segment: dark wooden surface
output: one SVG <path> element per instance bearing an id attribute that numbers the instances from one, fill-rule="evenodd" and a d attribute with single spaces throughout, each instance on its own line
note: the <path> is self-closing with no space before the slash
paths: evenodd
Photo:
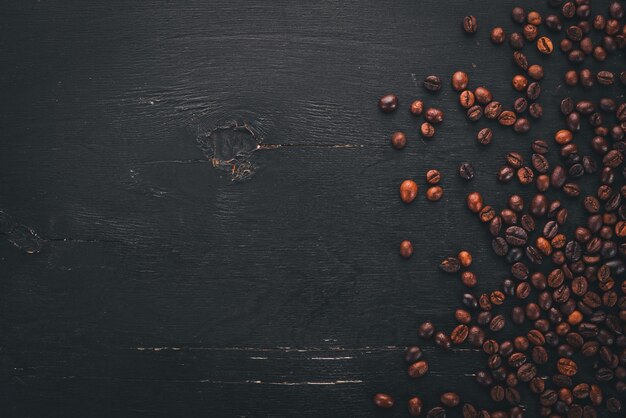
<path id="1" fill-rule="evenodd" d="M 475 188 L 501 207 L 507 191 L 496 184 L 494 174 L 505 151 L 526 148 L 532 138 L 548 135 L 554 128 L 560 71 L 549 72 L 543 100 L 547 116 L 530 135 L 516 137 L 509 131 L 496 128 L 493 146 L 480 149 L 446 80 L 456 68 L 469 72 L 473 86 L 485 84 L 504 102 L 514 99 L 509 79 L 515 72 L 508 49 L 490 45 L 487 30 L 500 22 L 509 30 L 511 1 L 187 1 L 5 1 L 0 4 L 0 233 L 0 415 L 11 417 L 75 417 L 148 416 L 165 417 L 406 416 L 404 404 L 410 394 L 420 394 L 431 406 L 443 390 L 458 390 L 465 399 L 488 407 L 485 391 L 475 388 L 471 376 L 481 355 L 468 349 L 443 354 L 425 345 L 432 372 L 427 380 L 408 381 L 401 358 L 402 347 L 416 342 L 415 325 L 428 318 L 449 329 L 462 290 L 457 278 L 438 272 L 438 260 L 463 248 L 473 252 L 482 290 L 492 289 L 508 274 L 506 264 L 491 253 L 487 232 L 464 207 L 465 194 Z M 403 178 L 420 179 L 430 167 L 442 170 L 445 195 L 439 203 L 427 203 L 422 195 L 412 206 L 401 205 L 396 188 Z M 448 112 L 435 140 L 426 143 L 416 137 L 416 121 L 407 113 L 407 104 L 418 96 Z M 213 144 L 224 159 L 233 150 L 250 146 L 251 139 L 263 146 L 237 162 L 239 181 L 233 181 L 227 165 L 215 168 L 210 159 Z M 396 91 L 403 105 L 395 115 L 380 115 L 375 105 L 378 95 Z M 377 390 L 396 394 L 399 406 L 393 412 L 376 412 L 369 399 Z M 419 83 L 428 74 L 441 74 L 447 84 L 440 95 L 426 94 Z M 461 161 L 472 161 L 478 168 L 477 178 L 468 185 L 459 180 L 455 170 Z M 476 14 L 481 28 L 474 38 L 464 37 L 459 26 L 463 14 Z M 390 148 L 387 137 L 396 128 L 409 132 L 409 146 L 401 153 Z M 397 246 L 402 239 L 412 239 L 417 249 L 411 261 L 399 260 Z M 249 126 L 254 138 L 245 130 L 218 129 L 232 123 Z"/>

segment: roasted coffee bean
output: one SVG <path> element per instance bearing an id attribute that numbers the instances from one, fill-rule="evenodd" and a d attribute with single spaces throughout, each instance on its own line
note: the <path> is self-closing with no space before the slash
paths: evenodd
<path id="1" fill-rule="evenodd" d="M 497 119 L 502 112 L 503 111 L 501 103 L 497 101 L 490 101 L 485 107 L 483 112 L 486 118 L 491 119 Z"/>
<path id="2" fill-rule="evenodd" d="M 522 35 L 518 32 L 514 32 L 509 35 L 509 44 L 511 48 L 517 50 L 521 50 L 524 46 L 524 39 Z"/>
<path id="3" fill-rule="evenodd" d="M 420 398 L 415 396 L 415 397 L 410 398 L 408 402 L 408 407 L 409 415 L 413 417 L 419 417 L 421 414 L 423 406 L 423 402 Z"/>
<path id="4" fill-rule="evenodd" d="M 406 145 L 407 141 L 406 136 L 403 132 L 394 132 L 391 137 L 391 143 L 394 148 L 399 149 L 403 149 Z"/>
<path id="5" fill-rule="evenodd" d="M 438 76 L 434 75 L 429 75 L 431 76 L 428 76 L 424 79 L 423 84 L 424 88 L 432 92 L 436 92 L 440 90 L 441 88 L 442 82 L 440 78 Z"/>
<path id="6" fill-rule="evenodd" d="M 574 376 L 577 372 L 577 367 L 576 363 L 572 360 L 568 358 L 560 358 L 557 363 L 557 368 L 560 373 L 566 376 Z"/>
<path id="7" fill-rule="evenodd" d="M 432 138 L 435 134 L 435 129 L 430 123 L 426 122 L 423 122 L 420 127 L 420 131 L 423 137 L 428 138 Z"/>
<path id="8" fill-rule="evenodd" d="M 434 407 L 428 411 L 426 417 L 429 418 L 446 418 L 446 412 L 444 408 L 440 407 Z"/>
<path id="9" fill-rule="evenodd" d="M 418 331 L 418 335 L 419 337 L 427 340 L 431 338 L 435 332 L 435 328 L 431 321 L 427 321 L 423 323 L 419 327 Z"/>
<path id="10" fill-rule="evenodd" d="M 469 82 L 469 78 L 467 74 L 466 73 L 461 71 L 457 71 L 452 75 L 451 82 L 454 89 L 458 91 L 462 91 L 466 89 Z"/>
<path id="11" fill-rule="evenodd" d="M 551 54 L 553 50 L 553 45 L 551 40 L 547 37 L 543 36 L 544 37 L 540 37 L 537 41 L 537 48 L 540 53 L 545 54 Z"/>
<path id="12" fill-rule="evenodd" d="M 479 143 L 483 145 L 487 145 L 491 143 L 493 136 L 492 130 L 489 128 L 484 128 L 477 132 L 476 138 L 478 142 Z"/>
<path id="13" fill-rule="evenodd" d="M 460 263 L 457 258 L 453 257 L 448 257 L 441 261 L 441 262 L 439 266 L 441 270 L 447 273 L 454 273 L 459 271 L 460 269 Z"/>
<path id="14" fill-rule="evenodd" d="M 614 75 L 612 72 L 608 71 L 601 71 L 597 73 L 596 77 L 598 84 L 605 86 L 609 86 L 613 84 L 614 80 Z"/>
<path id="15" fill-rule="evenodd" d="M 475 173 L 474 167 L 469 163 L 467 162 L 463 162 L 459 167 L 459 174 L 461 178 L 467 181 L 472 179 L 474 177 Z"/>
<path id="16" fill-rule="evenodd" d="M 388 94 L 381 97 L 378 102 L 378 106 L 380 110 L 386 113 L 390 113 L 395 111 L 398 106 L 398 99 L 396 95 L 392 94 Z"/>
<path id="17" fill-rule="evenodd" d="M 507 242 L 512 245 L 518 246 L 522 246 L 526 244 L 528 237 L 527 232 L 522 228 L 518 226 L 511 226 L 506 229 L 505 234 L 505 238 Z"/>
<path id="18" fill-rule="evenodd" d="M 442 122 L 444 118 L 444 113 L 440 109 L 434 108 L 428 108 L 425 113 L 424 117 L 427 121 L 428 122 L 432 124 L 438 124 Z"/>
<path id="19" fill-rule="evenodd" d="M 477 30 L 478 25 L 477 24 L 477 20 L 475 16 L 469 15 L 470 16 L 465 16 L 463 19 L 462 26 L 465 33 L 470 34 L 474 34 Z"/>
<path id="20" fill-rule="evenodd" d="M 451 340 L 449 336 L 443 332 L 441 331 L 435 333 L 434 337 L 434 341 L 436 345 L 445 350 L 449 350 L 451 347 Z"/>
<path id="21" fill-rule="evenodd" d="M 388 409 L 393 407 L 395 402 L 394 398 L 387 394 L 379 393 L 374 396 L 373 400 L 375 405 L 380 408 Z"/>
<path id="22" fill-rule="evenodd" d="M 475 101 L 475 96 L 473 92 L 469 90 L 465 90 L 459 94 L 459 102 L 461 106 L 467 109 L 471 108 L 474 105 Z"/>
<path id="23" fill-rule="evenodd" d="M 520 114 L 526 111 L 528 106 L 528 102 L 525 98 L 519 97 L 521 98 L 516 99 L 513 105 L 513 107 L 516 113 Z"/>
<path id="24" fill-rule="evenodd" d="M 534 178 L 534 174 L 531 168 L 527 167 L 522 167 L 518 169 L 516 173 L 519 180 L 521 184 L 526 185 L 532 183 L 532 182 Z"/>
<path id="25" fill-rule="evenodd" d="M 492 101 L 493 99 L 491 92 L 486 88 L 481 86 L 475 89 L 474 94 L 476 99 L 480 104 L 485 105 Z"/>
<path id="26" fill-rule="evenodd" d="M 508 111 L 503 111 L 498 117 L 498 122 L 503 126 L 510 126 L 514 125 L 517 119 L 517 118 L 514 112 L 510 111 L 506 110 Z"/>
<path id="27" fill-rule="evenodd" d="M 541 87 L 539 83 L 535 81 L 529 84 L 526 90 L 526 95 L 529 100 L 536 100 L 540 97 L 541 91 Z"/>
<path id="28" fill-rule="evenodd" d="M 426 180 L 428 184 L 434 185 L 439 183 L 441 179 L 441 174 L 438 170 L 434 169 L 432 169 L 427 171 L 426 176 Z"/>
<path id="29" fill-rule="evenodd" d="M 491 30 L 490 37 L 491 40 L 494 44 L 499 45 L 505 42 L 506 36 L 504 29 L 501 27 L 495 27 Z"/>
<path id="30" fill-rule="evenodd" d="M 408 373 L 409 377 L 414 378 L 418 378 L 423 376 L 428 372 L 429 368 L 428 363 L 425 361 L 421 360 L 412 364 L 408 369 Z"/>
<path id="31" fill-rule="evenodd" d="M 419 100 L 416 100 L 411 103 L 410 109 L 410 113 L 415 116 L 419 116 L 422 115 L 424 109 L 424 105 L 423 101 Z"/>
<path id="32" fill-rule="evenodd" d="M 407 259 L 411 257 L 413 253 L 413 246 L 411 242 L 407 240 L 405 240 L 401 242 L 400 247 L 400 254 L 403 258 Z"/>
<path id="33" fill-rule="evenodd" d="M 401 200 L 405 203 L 410 203 L 416 198 L 418 191 L 418 186 L 414 181 L 410 180 L 406 180 L 401 183 L 400 188 L 400 194 Z"/>
<path id="34" fill-rule="evenodd" d="M 523 8 L 519 7 L 514 7 L 511 13 L 511 17 L 514 22 L 519 24 L 523 23 L 526 19 L 526 14 Z"/>
<path id="35" fill-rule="evenodd" d="M 423 353 L 420 347 L 416 346 L 409 346 L 405 351 L 404 356 L 405 362 L 410 363 L 414 363 L 421 359 L 423 355 Z"/>
<path id="36" fill-rule="evenodd" d="M 441 199 L 443 195 L 443 189 L 439 186 L 433 186 L 429 188 L 428 188 L 426 192 L 426 198 L 430 201 L 437 201 Z"/>
<path id="37" fill-rule="evenodd" d="M 530 129 L 531 125 L 529 120 L 525 118 L 518 118 L 515 123 L 514 122 L 513 128 L 516 133 L 527 133 Z"/>
<path id="38" fill-rule="evenodd" d="M 467 326 L 468 325 L 462 324 L 454 328 L 450 336 L 450 339 L 452 343 L 458 345 L 458 344 L 462 344 L 466 339 L 468 335 L 469 331 L 469 330 Z"/>
<path id="39" fill-rule="evenodd" d="M 451 408 L 453 408 L 459 405 L 460 401 L 460 397 L 457 393 L 453 392 L 446 392 L 442 394 L 440 398 L 440 402 L 445 406 Z"/>
<path id="40" fill-rule="evenodd" d="M 513 54 L 514 61 L 516 65 L 525 71 L 527 71 L 529 67 L 528 61 L 526 55 L 524 54 L 520 51 L 515 51 Z"/>
<path id="41" fill-rule="evenodd" d="M 468 109 L 466 113 L 467 117 L 470 121 L 476 121 L 478 120 L 482 117 L 483 111 L 482 107 L 479 105 L 474 105 Z"/>

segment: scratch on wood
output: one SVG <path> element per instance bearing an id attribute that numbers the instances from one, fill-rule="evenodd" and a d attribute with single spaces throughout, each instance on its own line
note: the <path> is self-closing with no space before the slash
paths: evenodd
<path id="1" fill-rule="evenodd" d="M 0 211 L 0 234 L 5 235 L 7 240 L 17 248 L 29 254 L 35 254 L 40 252 L 45 244 L 45 240 L 33 229 L 19 222 L 4 211 Z"/>

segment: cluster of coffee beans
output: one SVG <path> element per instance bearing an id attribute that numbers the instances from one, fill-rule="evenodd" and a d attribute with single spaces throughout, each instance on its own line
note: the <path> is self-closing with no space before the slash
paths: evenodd
<path id="1" fill-rule="evenodd" d="M 485 367 L 475 372 L 476 384 L 486 387 L 492 400 L 503 407 L 490 411 L 462 402 L 459 393 L 445 392 L 436 402 L 413 397 L 408 400 L 408 413 L 415 416 L 442 417 L 455 408 L 466 418 L 539 416 L 548 417 L 594 417 L 599 415 L 624 416 L 622 404 L 626 394 L 626 172 L 623 162 L 626 151 L 626 103 L 622 94 L 605 93 L 602 99 L 564 97 L 560 104 L 563 126 L 554 126 L 553 145 L 542 139 L 532 140 L 529 149 L 508 152 L 495 176 L 503 184 L 516 180 L 519 185 L 533 190 L 530 197 L 512 193 L 500 210 L 496 202 L 487 202 L 479 191 L 467 194 L 467 207 L 485 226 L 492 238 L 491 249 L 509 263 L 510 270 L 498 289 L 479 294 L 471 292 L 479 280 L 471 270 L 472 256 L 467 250 L 443 259 L 438 266 L 443 272 L 460 275 L 461 284 L 468 289 L 461 299 L 462 307 L 453 312 L 457 325 L 449 331 L 438 329 L 429 320 L 419 325 L 418 336 L 444 350 L 463 344 L 484 351 Z M 507 111 L 484 86 L 470 90 L 468 75 L 458 70 L 450 79 L 469 120 L 492 119 L 520 134 L 532 130 L 526 112 L 534 119 L 544 115 L 538 100 L 545 73 L 542 65 L 530 64 L 523 50 L 532 44 L 541 55 L 561 55 L 573 67 L 589 58 L 599 63 L 626 48 L 623 2 L 614 0 L 596 11 L 590 0 L 547 0 L 555 12 L 545 15 L 515 6 L 510 17 L 521 29 L 507 35 L 503 27 L 492 28 L 490 38 L 495 45 L 510 44 L 515 65 L 524 72 L 512 77 L 513 90 L 523 93 Z M 616 83 L 626 84 L 626 71 L 569 69 L 563 77 L 566 88 L 604 89 Z M 404 352 L 410 378 L 422 378 L 430 371 L 419 346 L 411 346 Z M 478 22 L 475 16 L 465 16 L 461 28 L 471 37 L 478 33 Z M 401 199 L 408 203 L 418 194 L 416 183 L 401 185 Z M 384 408 L 394 407 L 394 399 L 388 394 L 376 394 L 375 405 Z M 529 392 L 535 396 L 539 410 L 526 410 L 522 394 Z M 442 85 L 440 77 L 428 76 L 423 87 L 437 92 Z M 459 175 L 467 181 L 475 176 L 472 165 L 466 162 L 459 167 Z M 475 135 L 480 144 L 489 144 L 494 133 L 486 127 Z M 418 101 L 411 106 L 411 112 L 420 115 L 424 104 Z M 401 255 L 412 254 L 412 244 L 401 244 Z M 517 335 L 509 339 L 498 336 L 506 328 Z M 438 180 L 441 176 L 436 170 L 426 175 Z M 553 40 L 562 37 L 554 53 Z M 394 101 L 381 98 L 381 110 L 385 103 Z M 433 403 L 426 412 L 425 403 Z"/>

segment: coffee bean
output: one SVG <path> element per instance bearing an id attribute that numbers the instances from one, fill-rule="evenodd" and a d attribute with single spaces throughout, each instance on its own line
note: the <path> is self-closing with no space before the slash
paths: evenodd
<path id="1" fill-rule="evenodd" d="M 598 82 L 598 84 L 605 86 L 609 86 L 613 84 L 614 80 L 614 75 L 612 72 L 608 71 L 601 71 L 597 73 L 596 78 Z"/>
<path id="2" fill-rule="evenodd" d="M 478 120 L 482 117 L 483 111 L 482 107 L 479 105 L 474 105 L 468 109 L 466 113 L 467 117 L 470 121 L 476 121 Z"/>
<path id="3" fill-rule="evenodd" d="M 514 7 L 516 8 L 513 8 L 511 13 L 511 17 L 514 22 L 519 24 L 523 23 L 526 19 L 526 14 L 523 8 L 519 7 Z"/>
<path id="4" fill-rule="evenodd" d="M 503 126 L 511 126 L 516 122 L 517 118 L 514 112 L 510 111 L 503 111 L 498 117 L 498 122 Z"/>
<path id="5" fill-rule="evenodd" d="M 451 408 L 453 408 L 459 405 L 460 401 L 460 397 L 457 393 L 453 392 L 447 392 L 442 394 L 440 398 L 440 402 L 445 406 Z"/>
<path id="6" fill-rule="evenodd" d="M 466 108 L 467 109 L 471 108 L 474 105 L 475 101 L 475 96 L 473 92 L 469 90 L 465 90 L 459 94 L 459 101 L 462 107 Z"/>
<path id="7" fill-rule="evenodd" d="M 403 258 L 407 259 L 411 257 L 413 253 L 413 247 L 411 242 L 407 240 L 405 240 L 401 242 L 400 247 L 400 254 Z"/>
<path id="8" fill-rule="evenodd" d="M 518 32 L 514 32 L 509 35 L 509 44 L 512 49 L 519 50 L 523 48 L 524 46 L 524 39 L 522 35 Z"/>
<path id="9" fill-rule="evenodd" d="M 467 195 L 467 205 L 468 207 L 472 212 L 477 213 L 481 210 L 483 206 L 483 202 L 482 197 L 479 192 L 473 192 Z"/>
<path id="10" fill-rule="evenodd" d="M 480 104 L 485 105 L 492 101 L 493 97 L 490 91 L 486 88 L 481 86 L 475 89 L 474 94 L 476 99 Z"/>
<path id="11" fill-rule="evenodd" d="M 505 42 L 506 36 L 504 29 L 501 27 L 494 27 L 491 32 L 490 37 L 491 40 L 494 44 L 499 45 Z"/>
<path id="12" fill-rule="evenodd" d="M 378 105 L 381 111 L 388 113 L 394 112 L 397 108 L 398 104 L 398 99 L 396 95 L 392 94 L 388 94 L 381 97 L 378 102 Z"/>
<path id="13" fill-rule="evenodd" d="M 553 50 L 553 46 L 552 42 L 549 38 L 544 36 L 545 37 L 540 37 L 537 41 L 537 48 L 540 53 L 545 54 L 551 54 Z"/>
<path id="14" fill-rule="evenodd" d="M 532 182 L 534 178 L 534 174 L 531 168 L 527 167 L 522 167 L 520 168 L 519 168 L 516 174 L 521 184 L 526 185 L 532 183 Z"/>
<path id="15" fill-rule="evenodd" d="M 453 257 L 448 257 L 446 258 L 440 262 L 439 269 L 447 273 L 455 273 L 459 271 L 460 269 L 460 263 L 457 258 Z"/>
<path id="16" fill-rule="evenodd" d="M 525 71 L 527 71 L 529 67 L 528 61 L 526 55 L 525 55 L 520 51 L 515 51 L 513 54 L 514 61 L 516 65 Z"/>
<path id="17" fill-rule="evenodd" d="M 521 118 L 517 119 L 513 126 L 514 131 L 517 133 L 527 133 L 530 129 L 530 122 L 528 119 L 524 118 Z"/>
<path id="18" fill-rule="evenodd" d="M 519 226 L 511 226 L 506 229 L 505 234 L 506 243 L 517 246 L 522 246 L 526 244 L 528 237 L 527 232 Z"/>
<path id="19" fill-rule="evenodd" d="M 487 145 L 491 143 L 493 136 L 492 130 L 489 128 L 484 128 L 479 131 L 478 132 L 476 136 L 477 141 L 482 145 Z"/>
<path id="20" fill-rule="evenodd" d="M 408 402 L 408 407 L 409 415 L 413 417 L 419 417 L 421 414 L 423 406 L 423 404 L 420 398 L 415 396 L 415 397 L 410 398 Z"/>
<path id="21" fill-rule="evenodd" d="M 452 76 L 451 82 L 454 89 L 458 91 L 462 91 L 466 89 L 469 82 L 469 78 L 467 74 L 466 73 L 461 71 L 456 71 Z"/>
<path id="22" fill-rule="evenodd" d="M 503 111 L 501 103 L 497 101 L 490 101 L 485 107 L 483 112 L 486 118 L 489 119 L 497 119 Z"/>
<path id="23" fill-rule="evenodd" d="M 431 338 L 435 331 L 435 328 L 431 321 L 427 321 L 423 323 L 419 327 L 418 331 L 418 335 L 419 337 L 427 340 Z"/>
<path id="24" fill-rule="evenodd" d="M 477 20 L 475 16 L 470 15 L 464 17 L 462 25 L 464 31 L 468 34 L 474 34 L 477 30 Z"/>
<path id="25" fill-rule="evenodd" d="M 408 373 L 409 377 L 414 378 L 419 378 L 423 376 L 428 372 L 429 368 L 428 363 L 425 361 L 421 360 L 414 363 L 408 368 Z"/>
<path id="26" fill-rule="evenodd" d="M 426 417 L 429 418 L 446 418 L 446 412 L 444 408 L 440 407 L 434 407 L 428 411 Z"/>
<path id="27" fill-rule="evenodd" d="M 504 238 L 500 237 L 496 237 L 492 242 L 492 247 L 494 251 L 497 255 L 502 256 L 506 255 L 509 249 L 507 242 Z"/>
<path id="28" fill-rule="evenodd" d="M 528 106 L 528 102 L 525 98 L 519 97 L 521 98 L 516 99 L 513 105 L 513 107 L 516 113 L 520 114 L 526 111 Z"/>
<path id="29" fill-rule="evenodd" d="M 391 137 L 391 143 L 394 148 L 399 149 L 403 149 L 406 145 L 407 141 L 406 136 L 403 132 L 394 132 Z"/>
<path id="30" fill-rule="evenodd" d="M 423 87 L 432 92 L 436 92 L 440 90 L 442 83 L 441 79 L 437 76 L 433 75 L 430 75 L 425 78 L 423 82 Z"/>
<path id="31" fill-rule="evenodd" d="M 441 199 L 443 195 L 443 189 L 439 186 L 433 186 L 429 188 L 428 188 L 426 192 L 426 198 L 430 201 L 437 201 Z"/>
<path id="32" fill-rule="evenodd" d="M 567 358 L 560 358 L 557 363 L 557 368 L 560 373 L 566 376 L 574 376 L 577 372 L 577 367 L 576 363 L 572 360 Z"/>
<path id="33" fill-rule="evenodd" d="M 428 138 L 432 138 L 435 134 L 435 129 L 430 123 L 426 122 L 425 122 L 421 124 L 420 131 L 423 137 Z"/>
<path id="34" fill-rule="evenodd" d="M 474 177 L 475 173 L 474 167 L 469 163 L 467 162 L 463 162 L 459 167 L 459 174 L 461 178 L 467 181 L 472 179 Z"/>
<path id="35" fill-rule="evenodd" d="M 434 108 L 428 108 L 425 113 L 423 117 L 427 120 L 426 121 L 432 124 L 438 124 L 442 122 L 444 118 L 444 113 L 440 109 Z"/>
<path id="36" fill-rule="evenodd" d="M 435 333 L 434 340 L 436 345 L 445 350 L 449 350 L 451 347 L 451 342 L 450 337 L 443 332 L 441 331 L 440 331 Z"/>
<path id="37" fill-rule="evenodd" d="M 401 183 L 400 188 L 400 196 L 402 201 L 407 204 L 412 202 L 416 198 L 418 191 L 418 186 L 414 181 L 410 180 L 406 180 Z"/>
<path id="38" fill-rule="evenodd" d="M 469 330 L 467 326 L 468 325 L 462 324 L 454 328 L 451 334 L 450 338 L 452 342 L 453 343 L 457 345 L 462 344 L 466 339 L 468 335 L 469 331 Z"/>
<path id="39" fill-rule="evenodd" d="M 416 100 L 411 103 L 410 109 L 410 113 L 415 116 L 419 116 L 423 113 L 424 107 L 424 102 L 420 100 Z"/>
<path id="40" fill-rule="evenodd" d="M 409 346 L 405 351 L 404 356 L 405 362 L 410 363 L 414 363 L 421 359 L 423 355 L 423 353 L 420 347 L 416 346 Z"/>
<path id="41" fill-rule="evenodd" d="M 434 185 L 439 183 L 441 179 L 441 174 L 438 170 L 434 169 L 432 169 L 427 171 L 426 176 L 426 180 L 428 184 Z"/>
<path id="42" fill-rule="evenodd" d="M 393 397 L 387 394 L 379 393 L 375 395 L 373 400 L 375 405 L 380 408 L 386 409 L 391 408 L 394 406 L 395 401 Z"/>

